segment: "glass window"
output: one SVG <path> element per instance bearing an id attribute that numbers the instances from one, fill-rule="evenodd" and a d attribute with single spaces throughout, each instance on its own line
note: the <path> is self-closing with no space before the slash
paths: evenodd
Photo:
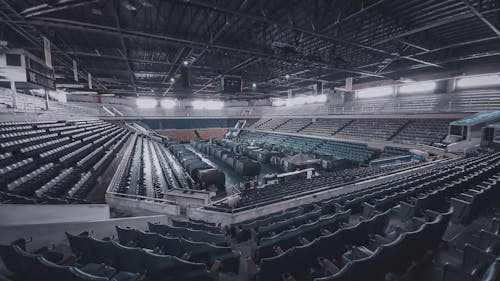
<path id="1" fill-rule="evenodd" d="M 9 66 L 21 66 L 21 55 L 19 54 L 6 54 L 6 65 Z"/>

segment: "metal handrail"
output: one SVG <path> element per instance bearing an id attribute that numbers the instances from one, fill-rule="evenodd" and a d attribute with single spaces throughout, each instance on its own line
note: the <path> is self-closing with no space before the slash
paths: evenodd
<path id="1" fill-rule="evenodd" d="M 141 199 L 163 203 L 172 204 L 172 205 L 176 205 L 178 204 L 174 201 L 166 199 L 149 197 L 147 196 L 138 195 L 122 193 L 114 192 L 107 192 L 107 195 L 112 195 L 118 197 L 124 197 L 132 199 Z"/>

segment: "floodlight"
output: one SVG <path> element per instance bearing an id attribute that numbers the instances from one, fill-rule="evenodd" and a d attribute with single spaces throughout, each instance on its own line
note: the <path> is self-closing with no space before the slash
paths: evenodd
<path id="1" fill-rule="evenodd" d="M 500 85 L 500 77 L 499 73 L 494 75 L 472 76 L 459 79 L 457 81 L 456 87 L 459 88 L 468 88 L 484 86 L 489 86 Z"/>
<path id="2" fill-rule="evenodd" d="M 176 107 L 178 103 L 177 100 L 171 99 L 162 99 L 161 102 L 161 107 L 166 109 L 170 109 Z"/>
<path id="3" fill-rule="evenodd" d="M 136 101 L 137 107 L 140 108 L 153 108 L 157 106 L 158 104 L 158 100 L 150 98 L 137 98 Z"/>
<path id="4" fill-rule="evenodd" d="M 413 83 L 405 85 L 400 86 L 399 91 L 401 93 L 410 93 L 429 92 L 433 92 L 436 88 L 437 84 L 433 81 L 424 81 L 426 82 Z"/>
<path id="5" fill-rule="evenodd" d="M 196 100 L 192 102 L 192 105 L 194 109 L 207 109 L 212 110 L 221 109 L 224 107 L 224 103 L 223 101 L 213 100 Z"/>
<path id="6" fill-rule="evenodd" d="M 367 97 L 377 97 L 388 96 L 393 94 L 393 87 L 389 86 L 382 86 L 384 87 L 380 87 L 368 88 L 362 89 L 358 91 L 358 96 Z"/>

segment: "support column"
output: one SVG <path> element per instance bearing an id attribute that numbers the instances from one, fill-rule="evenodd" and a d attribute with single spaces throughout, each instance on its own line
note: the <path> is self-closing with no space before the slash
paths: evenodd
<path id="1" fill-rule="evenodd" d="M 13 109 L 17 109 L 17 92 L 15 84 L 15 81 L 11 80 L 10 83 L 11 90 L 12 104 Z"/>
<path id="2" fill-rule="evenodd" d="M 456 88 L 456 79 L 454 78 L 452 79 L 446 80 L 446 92 L 450 94 L 454 92 L 455 92 Z"/>
<path id="3" fill-rule="evenodd" d="M 292 90 L 290 89 L 287 91 L 288 99 L 291 99 L 293 95 Z"/>
<path id="4" fill-rule="evenodd" d="M 453 103 L 452 99 L 453 97 L 453 93 L 455 92 L 456 88 L 456 83 L 457 79 L 456 78 L 452 78 L 454 79 L 445 80 L 445 90 L 447 94 L 446 96 L 448 100 L 448 111 L 450 112 L 452 111 Z"/>
<path id="5" fill-rule="evenodd" d="M 45 108 L 48 112 L 49 110 L 49 90 L 47 89 L 43 90 L 45 91 Z"/>

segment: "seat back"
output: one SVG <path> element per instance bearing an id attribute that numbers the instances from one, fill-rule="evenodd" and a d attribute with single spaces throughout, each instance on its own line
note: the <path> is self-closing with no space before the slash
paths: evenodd
<path id="1" fill-rule="evenodd" d="M 463 271 L 468 273 L 471 275 L 478 277 L 482 275 L 490 263 L 491 264 L 495 259 L 495 256 L 486 253 L 480 249 L 474 246 L 467 243 L 464 248 L 464 251 L 462 263 L 462 267 Z"/>
<path id="2" fill-rule="evenodd" d="M 129 227 L 124 227 L 116 226 L 116 229 L 118 237 L 119 240 L 122 245 L 127 245 L 131 243 L 137 243 L 137 232 L 133 229 Z"/>
<path id="3" fill-rule="evenodd" d="M 81 262 L 87 262 L 90 260 L 91 256 L 92 242 L 87 235 L 74 235 L 67 232 L 65 232 L 65 234 L 67 238 L 72 251 L 74 255 L 75 255 L 79 258 Z"/>

